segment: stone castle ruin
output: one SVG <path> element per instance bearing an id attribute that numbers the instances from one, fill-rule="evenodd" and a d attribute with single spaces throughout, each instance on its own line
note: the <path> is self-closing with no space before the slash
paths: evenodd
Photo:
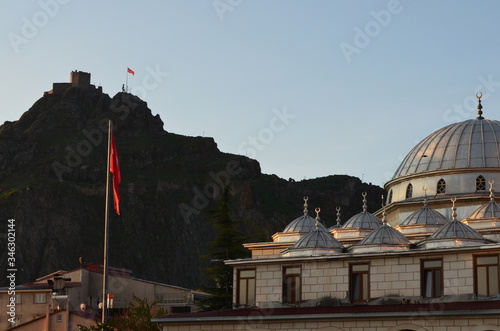
<path id="1" fill-rule="evenodd" d="M 73 87 L 96 90 L 100 93 L 102 93 L 102 86 L 97 87 L 90 83 L 91 79 L 91 74 L 86 72 L 80 71 L 72 71 L 70 74 L 70 83 L 53 83 L 53 89 L 49 91 L 44 92 L 44 95 L 53 94 L 60 94 L 66 91 L 68 88 Z"/>

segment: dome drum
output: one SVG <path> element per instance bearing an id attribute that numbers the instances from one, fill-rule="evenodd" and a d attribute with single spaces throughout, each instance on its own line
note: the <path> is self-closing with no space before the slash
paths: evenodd
<path id="1" fill-rule="evenodd" d="M 476 179 L 480 176 L 496 182 L 500 184 L 500 168 L 494 169 L 486 169 L 479 171 L 469 171 L 471 170 L 457 171 L 452 169 L 414 175 L 407 178 L 389 182 L 386 185 L 386 190 L 392 193 L 392 200 L 387 203 L 392 203 L 402 201 L 408 201 L 425 197 L 423 187 L 427 188 L 427 196 L 430 197 L 448 196 L 464 194 L 471 194 L 488 196 L 487 190 L 478 191 L 476 187 Z M 446 185 L 444 193 L 437 193 L 438 182 L 442 179 Z M 407 197 L 408 187 L 411 183 L 412 191 L 411 197 Z"/>
<path id="2" fill-rule="evenodd" d="M 372 232 L 373 229 L 351 228 L 338 228 L 330 231 L 335 238 L 340 241 L 348 240 L 349 241 L 354 240 L 358 241 L 362 239 Z"/>
<path id="3" fill-rule="evenodd" d="M 420 248 L 429 249 L 435 249 L 453 247 L 478 246 L 481 246 L 487 244 L 486 240 L 474 239 L 469 239 L 453 238 L 451 239 L 445 238 L 441 239 L 436 239 L 429 241 L 424 241 L 416 245 Z"/>
<path id="4" fill-rule="evenodd" d="M 407 236 L 417 235 L 422 236 L 429 236 L 437 230 L 442 227 L 442 225 L 434 224 L 413 224 L 411 225 L 402 226 L 400 225 L 393 227 L 404 235 Z"/>
<path id="5" fill-rule="evenodd" d="M 317 247 L 319 248 L 293 248 L 295 249 L 289 248 L 282 252 L 282 256 L 285 257 L 296 257 L 313 256 L 317 256 L 337 254 L 342 253 L 343 249 L 341 248 L 323 248 Z"/>

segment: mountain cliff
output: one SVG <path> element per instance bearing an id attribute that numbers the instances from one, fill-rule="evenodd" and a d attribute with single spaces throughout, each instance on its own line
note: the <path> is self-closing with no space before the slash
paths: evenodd
<path id="1" fill-rule="evenodd" d="M 15 219 L 17 283 L 23 283 L 54 271 L 78 268 L 80 256 L 87 262 L 102 262 L 104 218 L 107 134 L 107 120 L 112 119 L 122 174 L 121 193 L 121 216 L 111 215 L 109 265 L 131 269 L 137 277 L 195 289 L 206 282 L 202 269 L 208 262 L 200 257 L 207 253 L 214 234 L 207 211 L 214 207 L 224 185 L 230 185 L 232 190 L 232 217 L 239 222 L 242 231 L 256 241 L 269 241 L 272 234 L 281 230 L 291 221 L 302 214 L 303 196 L 308 196 L 311 212 L 314 207 L 321 207 L 321 220 L 327 227 L 334 224 L 337 205 L 342 207 L 342 221 L 361 211 L 361 192 L 368 192 L 370 211 L 378 210 L 382 188 L 363 183 L 358 178 L 338 175 L 296 182 L 282 179 L 275 175 L 262 174 L 258 162 L 247 157 L 220 152 L 212 138 L 183 136 L 164 131 L 162 119 L 153 115 L 145 102 L 128 93 L 119 93 L 113 97 L 93 90 L 71 87 L 61 94 L 46 94 L 16 121 L 4 123 L 0 128 L 0 219 L 4 225 L 0 228 L 0 247 L 7 247 L 7 219 Z M 7 250 L 0 249 L 0 265 L 7 266 Z M 0 270 L 1 280 L 6 281 L 6 267 Z"/>

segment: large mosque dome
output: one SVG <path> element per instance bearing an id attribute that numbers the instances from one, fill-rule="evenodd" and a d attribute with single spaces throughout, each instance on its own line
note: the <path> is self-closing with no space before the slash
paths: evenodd
<path id="1" fill-rule="evenodd" d="M 478 94 L 478 114 L 476 118 L 448 125 L 432 133 L 417 144 L 406 156 L 400 164 L 391 180 L 386 183 L 388 211 L 389 222 L 394 225 L 398 224 L 416 210 L 412 204 L 422 201 L 427 196 L 432 207 L 446 216 L 449 211 L 447 205 L 450 197 L 457 196 L 457 212 L 460 219 L 464 219 L 484 203 L 488 196 L 487 187 L 488 183 L 500 184 L 500 121 L 487 119 L 482 116 L 481 94 Z M 406 207 L 396 211 L 396 205 Z"/>
<path id="2" fill-rule="evenodd" d="M 495 120 L 490 120 L 480 117 L 449 125 L 434 132 L 415 146 L 404 159 L 392 178 L 396 178 L 417 173 L 440 170 L 475 168 L 487 168 L 500 167 L 500 122 Z"/>

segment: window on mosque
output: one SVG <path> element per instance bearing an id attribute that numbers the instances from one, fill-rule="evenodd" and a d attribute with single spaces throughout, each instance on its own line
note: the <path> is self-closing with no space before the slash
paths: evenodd
<path id="1" fill-rule="evenodd" d="M 289 303 L 294 304 L 301 300 L 301 266 L 294 266 L 292 267 L 284 267 L 283 272 L 283 303 Z"/>
<path id="2" fill-rule="evenodd" d="M 366 302 L 369 298 L 369 264 L 365 263 L 366 264 L 351 264 L 350 267 L 350 277 L 349 275 L 350 282 L 349 286 L 350 290 L 350 299 L 352 303 L 362 303 Z"/>
<path id="3" fill-rule="evenodd" d="M 439 297 L 443 295 L 443 277 L 442 260 L 438 259 L 439 260 L 425 260 L 421 261 L 421 266 L 422 274 L 421 278 L 422 280 L 422 284 L 421 288 L 422 296 L 428 298 L 435 297 Z"/>
<path id="4" fill-rule="evenodd" d="M 480 175 L 476 179 L 476 191 L 485 191 L 486 189 L 486 182 L 484 177 Z"/>
<path id="5" fill-rule="evenodd" d="M 256 274 L 256 269 L 241 269 L 243 270 L 238 270 L 237 275 L 237 285 L 238 283 L 237 292 L 237 305 L 254 306 L 255 302 Z"/>
<path id="6" fill-rule="evenodd" d="M 408 185 L 406 190 L 406 194 L 405 198 L 407 199 L 412 198 L 412 195 L 413 187 L 411 183 L 409 184 Z"/>
<path id="7" fill-rule="evenodd" d="M 485 256 L 475 256 L 474 260 L 475 266 L 475 290 L 478 295 L 488 296 L 492 296 L 496 295 L 499 291 L 499 274 L 498 255 L 489 255 Z"/>
<path id="8" fill-rule="evenodd" d="M 444 179 L 440 179 L 437 184 L 437 194 L 445 194 L 446 192 L 446 183 Z"/>

